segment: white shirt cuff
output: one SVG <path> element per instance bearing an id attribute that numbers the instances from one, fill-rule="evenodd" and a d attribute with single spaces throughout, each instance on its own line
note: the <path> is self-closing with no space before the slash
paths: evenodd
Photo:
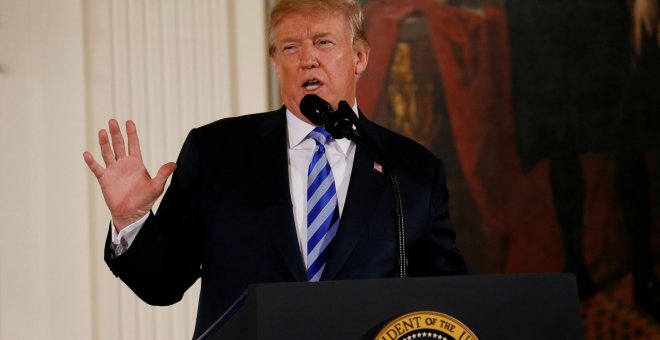
<path id="1" fill-rule="evenodd" d="M 113 222 L 111 220 L 111 241 L 116 246 L 112 248 L 114 248 L 115 256 L 118 256 L 125 252 L 130 246 L 134 240 L 141 228 L 143 226 L 150 214 L 148 213 L 135 222 L 129 225 L 123 229 L 118 233 Z"/>

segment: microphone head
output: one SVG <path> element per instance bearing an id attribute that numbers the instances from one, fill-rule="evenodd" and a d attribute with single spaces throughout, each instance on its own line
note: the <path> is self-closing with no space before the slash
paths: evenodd
<path id="1" fill-rule="evenodd" d="M 315 125 L 319 126 L 323 126 L 327 123 L 326 115 L 331 112 L 333 112 L 332 106 L 327 102 L 318 96 L 314 94 L 308 94 L 303 97 L 300 103 L 300 109 L 304 116 L 308 119 Z"/>

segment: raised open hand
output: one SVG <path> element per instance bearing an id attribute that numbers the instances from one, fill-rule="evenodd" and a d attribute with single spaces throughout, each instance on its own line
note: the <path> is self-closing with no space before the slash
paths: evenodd
<path id="1" fill-rule="evenodd" d="M 90 152 L 86 151 L 83 155 L 84 160 L 99 182 L 106 204 L 110 210 L 115 228 L 119 231 L 136 221 L 149 212 L 158 198 L 163 192 L 167 179 L 176 168 L 176 164 L 172 162 L 164 164 L 159 170 L 155 177 L 151 178 L 142 159 L 137 131 L 134 123 L 128 119 L 126 123 L 126 131 L 128 142 L 128 153 L 125 145 L 123 136 L 120 130 L 118 123 L 114 118 L 108 122 L 112 145 L 105 129 L 100 130 L 98 135 L 101 154 L 106 166 L 105 168 L 98 164 Z"/>

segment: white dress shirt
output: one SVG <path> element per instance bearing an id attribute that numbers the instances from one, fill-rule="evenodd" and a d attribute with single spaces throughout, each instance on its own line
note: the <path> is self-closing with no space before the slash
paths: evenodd
<path id="1" fill-rule="evenodd" d="M 290 191 L 293 207 L 294 221 L 298 237 L 300 250 L 306 266 L 307 258 L 307 218 L 306 214 L 307 208 L 307 171 L 312 158 L 316 143 L 306 136 L 316 127 L 299 119 L 287 109 L 286 113 L 287 127 L 287 145 Z M 337 140 L 332 139 L 326 147 L 326 156 L 330 164 L 335 182 L 337 194 L 339 212 L 341 217 L 346 197 L 355 154 L 355 144 L 346 138 Z M 111 230 L 111 237 L 116 256 L 120 255 L 128 249 L 137 235 L 140 229 L 145 222 L 149 213 L 137 221 L 118 232 L 112 223 Z M 353 108 L 357 115 L 357 104 Z"/>

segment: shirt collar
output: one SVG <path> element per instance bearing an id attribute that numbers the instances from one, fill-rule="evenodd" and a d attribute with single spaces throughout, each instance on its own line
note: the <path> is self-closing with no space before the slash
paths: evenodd
<path id="1" fill-rule="evenodd" d="M 300 147 L 302 142 L 306 140 L 307 135 L 316 127 L 298 118 L 287 108 L 286 111 L 287 128 L 288 144 L 291 149 Z M 350 140 L 346 138 L 342 138 L 337 140 L 333 139 L 341 151 L 344 155 L 348 155 L 348 150 L 351 144 Z M 352 109 L 359 117 L 359 113 L 356 102 Z"/>

